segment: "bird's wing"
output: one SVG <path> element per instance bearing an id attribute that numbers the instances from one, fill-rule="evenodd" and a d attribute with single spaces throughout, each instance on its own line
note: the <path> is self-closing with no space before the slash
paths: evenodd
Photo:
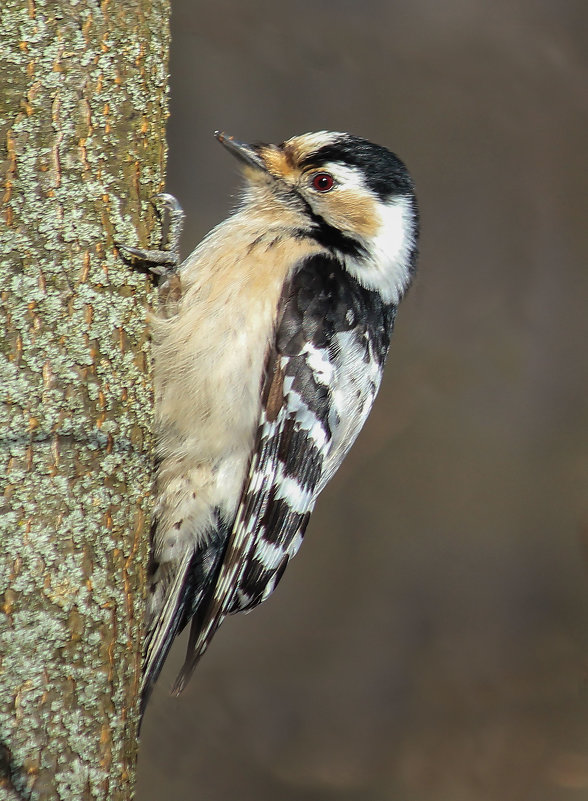
<path id="1" fill-rule="evenodd" d="M 252 608 L 272 594 L 290 558 L 297 552 L 318 493 L 337 469 L 367 417 L 377 391 L 394 319 L 395 307 L 384 307 L 376 294 L 361 287 L 335 259 L 319 255 L 302 263 L 282 296 L 281 313 L 267 358 L 260 419 L 253 453 L 232 531 L 207 609 L 193 621 L 186 661 L 171 692 L 179 695 L 225 615 Z"/>

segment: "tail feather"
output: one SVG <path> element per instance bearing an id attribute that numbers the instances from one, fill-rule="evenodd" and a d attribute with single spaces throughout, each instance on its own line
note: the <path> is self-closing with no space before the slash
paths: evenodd
<path id="1" fill-rule="evenodd" d="M 141 707 L 143 712 L 174 640 L 192 618 L 192 625 L 188 654 L 192 654 L 194 644 L 197 640 L 216 582 L 228 538 L 228 525 L 217 508 L 215 512 L 215 526 L 202 538 L 200 546 L 195 549 L 186 549 L 179 562 L 165 570 L 166 565 L 157 565 L 153 571 L 153 607 L 148 618 L 143 657 L 143 675 L 141 691 L 142 700 Z M 178 692 L 175 682 L 173 692 L 178 695 L 185 683 Z"/>
<path id="2" fill-rule="evenodd" d="M 157 679 L 174 640 L 186 623 L 187 579 L 191 562 L 194 554 L 187 550 L 179 564 L 173 581 L 167 589 L 166 598 L 163 608 L 156 618 L 153 625 L 148 625 L 144 646 L 143 659 L 143 673 L 141 689 L 141 715 L 143 713 Z"/>
<path id="3" fill-rule="evenodd" d="M 218 628 L 224 619 L 224 616 L 217 620 L 213 630 L 208 633 L 208 636 L 202 639 L 202 619 L 194 619 L 192 623 L 189 642 L 187 648 L 185 661 L 172 687 L 171 692 L 172 696 L 179 696 L 185 688 L 201 658 L 206 650 L 214 633 Z"/>

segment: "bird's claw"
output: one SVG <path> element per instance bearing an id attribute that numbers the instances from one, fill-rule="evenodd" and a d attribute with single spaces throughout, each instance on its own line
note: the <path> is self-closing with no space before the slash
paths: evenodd
<path id="1" fill-rule="evenodd" d="M 166 276 L 175 272 L 180 264 L 179 243 L 183 227 L 184 217 L 184 212 L 176 197 L 168 193 L 159 193 L 153 196 L 152 201 L 159 215 L 163 220 L 164 233 L 162 247 L 154 250 L 137 248 L 120 243 L 116 243 L 117 247 L 126 254 L 145 262 L 149 263 L 149 272 L 159 276 Z"/>

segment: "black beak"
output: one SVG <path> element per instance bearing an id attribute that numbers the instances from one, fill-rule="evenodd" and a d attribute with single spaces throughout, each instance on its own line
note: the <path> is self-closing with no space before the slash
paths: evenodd
<path id="1" fill-rule="evenodd" d="M 266 166 L 256 151 L 252 146 L 234 139 L 234 138 L 225 134 L 224 132 L 216 131 L 215 136 L 220 143 L 224 146 L 238 159 L 248 165 L 259 169 L 266 170 Z"/>

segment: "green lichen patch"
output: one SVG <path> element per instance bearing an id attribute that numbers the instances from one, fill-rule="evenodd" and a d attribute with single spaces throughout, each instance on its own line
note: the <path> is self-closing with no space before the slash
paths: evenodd
<path id="1" fill-rule="evenodd" d="M 152 388 L 146 310 L 153 299 L 152 282 L 118 257 L 114 241 L 147 242 L 158 235 L 149 198 L 162 187 L 166 152 L 164 134 L 167 106 L 168 0 L 132 0 L 128 3 L 75 3 L 58 0 L 6 0 L 0 13 L 0 174 L 2 181 L 0 216 L 0 387 L 0 472 L 0 747 L 11 763 L 0 778 L 0 790 L 35 799 L 130 799 L 132 794 L 136 747 L 137 691 L 151 479 Z"/>

